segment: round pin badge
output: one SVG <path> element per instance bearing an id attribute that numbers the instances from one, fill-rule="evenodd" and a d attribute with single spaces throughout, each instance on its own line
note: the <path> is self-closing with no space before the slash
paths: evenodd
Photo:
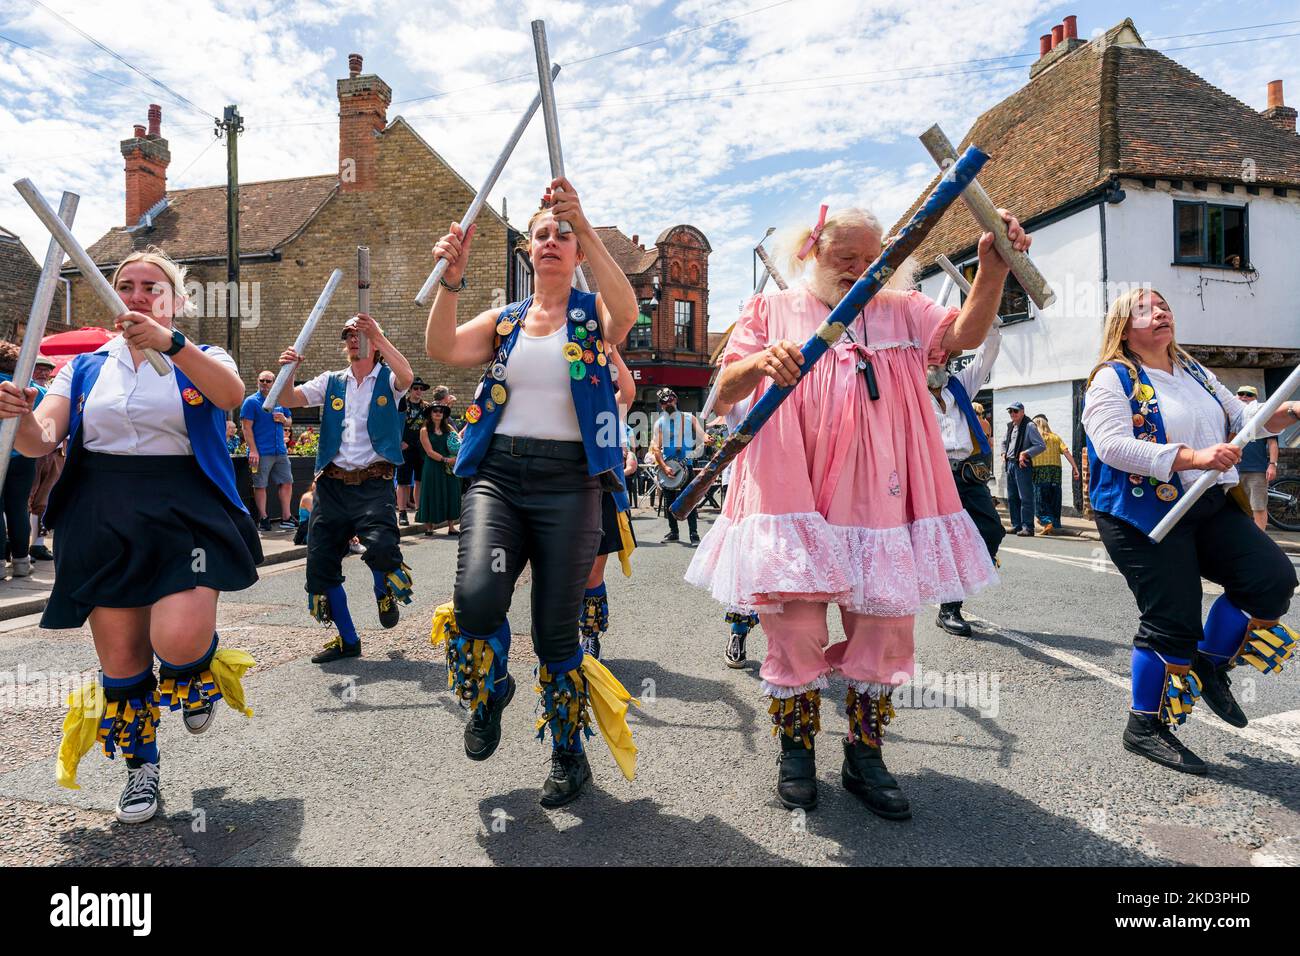
<path id="1" fill-rule="evenodd" d="M 503 386 L 498 384 L 493 386 L 491 390 L 491 397 L 494 402 L 499 405 L 504 404 L 507 399 L 507 391 Z"/>
<path id="2" fill-rule="evenodd" d="M 1150 385 L 1140 384 L 1137 390 L 1136 396 L 1139 402 L 1149 401 L 1154 397 L 1155 393 L 1153 388 Z"/>
<path id="3" fill-rule="evenodd" d="M 1154 477 L 1149 477 L 1147 482 L 1153 486 L 1157 486 L 1161 483 L 1159 479 Z"/>
<path id="4" fill-rule="evenodd" d="M 1172 502 L 1178 495 L 1178 489 L 1171 484 L 1164 483 L 1157 486 L 1155 492 L 1157 497 L 1164 502 Z"/>
<path id="5" fill-rule="evenodd" d="M 484 404 L 484 411 L 489 414 L 495 410 L 496 406 L 489 398 Z"/>
<path id="6" fill-rule="evenodd" d="M 485 386 L 483 381 L 480 381 L 474 393 L 473 397 L 476 402 L 481 395 L 483 391 Z"/>
<path id="7" fill-rule="evenodd" d="M 1139 498 L 1144 495 L 1144 488 L 1140 485 L 1139 485 L 1132 488 L 1132 496 Z"/>
<path id="8" fill-rule="evenodd" d="M 570 362 L 576 362 L 581 359 L 583 350 L 581 346 L 576 343 L 570 342 L 563 347 L 563 354 L 566 360 Z"/>
<path id="9" fill-rule="evenodd" d="M 584 326 L 577 326 L 573 331 L 575 338 L 579 340 L 585 340 L 589 334 Z"/>
<path id="10" fill-rule="evenodd" d="M 504 337 L 509 335 L 513 330 L 515 326 L 514 322 L 507 320 L 500 320 L 496 327 L 497 334 L 498 334 Z"/>
<path id="11" fill-rule="evenodd" d="M 586 313 L 584 309 L 580 308 L 575 308 L 569 311 L 569 317 L 575 322 L 583 322 L 586 318 Z"/>
<path id="12" fill-rule="evenodd" d="M 505 364 L 498 362 L 491 367 L 491 377 L 496 380 L 500 381 L 504 381 L 506 377 L 506 368 Z"/>
<path id="13" fill-rule="evenodd" d="M 586 366 L 580 361 L 574 360 L 570 365 L 570 376 L 575 380 L 580 380 L 584 378 L 586 373 Z"/>
<path id="14" fill-rule="evenodd" d="M 476 403 L 468 407 L 465 412 L 465 420 L 471 424 L 477 423 L 480 419 L 482 414 L 482 410 Z"/>
<path id="15" fill-rule="evenodd" d="M 1138 414 L 1134 414 L 1132 418 L 1132 423 L 1134 427 L 1141 427 L 1145 424 L 1145 419 L 1142 415 Z"/>
<path id="16" fill-rule="evenodd" d="M 336 396 L 331 402 L 331 408 L 335 411 L 339 411 L 343 409 L 344 405 L 344 400 Z"/>
<path id="17" fill-rule="evenodd" d="M 604 367 L 607 363 L 606 357 L 603 353 L 596 356 L 596 361 L 598 365 Z"/>
<path id="18" fill-rule="evenodd" d="M 590 319 L 586 322 L 585 326 L 587 330 L 592 332 L 596 331 L 598 327 L 598 322 L 594 319 Z"/>
<path id="19" fill-rule="evenodd" d="M 387 406 L 388 401 L 388 397 L 381 395 L 376 399 L 376 403 L 381 407 Z"/>
<path id="20" fill-rule="evenodd" d="M 1130 481 L 1132 485 L 1137 485 L 1141 484 L 1143 480 L 1141 476 L 1131 474 L 1128 476 Z"/>
<path id="21" fill-rule="evenodd" d="M 596 343 L 596 347 L 599 352 L 605 352 L 605 346 L 603 340 L 597 339 Z"/>
<path id="22" fill-rule="evenodd" d="M 583 352 L 582 357 L 583 361 L 588 364 L 594 363 L 596 358 L 595 353 L 589 349 Z"/>

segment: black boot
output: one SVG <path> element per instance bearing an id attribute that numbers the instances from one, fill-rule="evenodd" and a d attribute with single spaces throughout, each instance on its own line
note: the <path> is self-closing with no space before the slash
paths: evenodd
<path id="1" fill-rule="evenodd" d="M 936 624 L 949 633 L 959 636 L 968 637 L 973 633 L 971 627 L 961 614 L 962 602 L 951 602 L 940 605 Z"/>
<path id="2" fill-rule="evenodd" d="M 341 637 L 337 636 L 325 645 L 323 650 L 312 658 L 312 663 L 323 664 L 346 658 L 360 657 L 361 647 L 360 641 L 350 644 L 343 641 Z"/>
<path id="3" fill-rule="evenodd" d="M 1128 723 L 1123 735 L 1123 745 L 1125 749 L 1164 766 L 1189 774 L 1204 775 L 1207 771 L 1205 763 L 1181 743 L 1156 714 L 1141 714 L 1130 711 Z"/>
<path id="4" fill-rule="evenodd" d="M 553 753 L 550 773 L 544 782 L 542 795 L 539 801 L 542 806 L 549 809 L 563 806 L 577 799 L 591 778 L 591 772 L 585 752 L 555 749 Z"/>
<path id="5" fill-rule="evenodd" d="M 809 746 L 805 746 L 801 739 L 788 737 L 782 733 L 780 737 L 781 749 L 778 759 L 778 774 L 777 793 L 782 805 L 788 809 L 811 810 L 817 806 L 818 800 L 813 739 L 809 737 Z"/>
<path id="6" fill-rule="evenodd" d="M 1214 661 L 1202 655 L 1198 655 L 1193 665 L 1193 670 L 1201 684 L 1201 698 L 1217 716 L 1234 727 L 1243 728 L 1247 726 L 1248 719 L 1231 693 L 1231 680 L 1228 673 L 1231 668 L 1229 664 L 1216 665 Z"/>
<path id="7" fill-rule="evenodd" d="M 909 820 L 912 815 L 909 802 L 901 791 L 896 780 L 888 771 L 884 763 L 881 748 L 859 741 L 843 740 L 844 760 L 842 768 L 842 782 L 846 790 L 859 797 L 872 812 L 886 819 L 895 820 Z"/>
<path id="8" fill-rule="evenodd" d="M 516 688 L 516 683 L 511 675 L 507 675 L 507 687 L 504 693 L 495 698 L 489 697 L 487 703 L 480 706 L 472 715 L 464 730 L 464 745 L 466 756 L 473 760 L 480 761 L 486 760 L 493 755 L 499 744 L 501 736 L 501 721 L 504 710 L 513 698 Z"/>
<path id="9" fill-rule="evenodd" d="M 391 593 L 387 592 L 376 597 L 379 620 L 383 628 L 390 629 L 396 626 L 400 620 L 400 611 L 395 597 Z"/>

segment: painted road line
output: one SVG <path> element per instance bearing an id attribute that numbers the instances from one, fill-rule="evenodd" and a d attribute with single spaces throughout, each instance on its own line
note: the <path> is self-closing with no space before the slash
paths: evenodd
<path id="1" fill-rule="evenodd" d="M 1199 708 L 1193 711 L 1191 718 L 1208 727 L 1235 735 L 1254 744 L 1282 752 L 1295 759 L 1300 759 L 1300 715 L 1285 722 L 1279 719 L 1299 712 L 1290 712 L 1257 719 L 1247 728 L 1232 727 L 1211 714 L 1207 716 Z M 1005 628 L 966 612 L 967 619 L 996 634 L 1035 651 L 1044 654 L 1124 691 L 1127 696 L 1131 688 L 1129 679 L 1116 674 L 1099 665 L 1044 643 L 1013 629 Z M 1297 732 L 1281 729 L 1292 726 Z"/>
<path id="2" fill-rule="evenodd" d="M 1096 550 L 1102 550 L 1101 556 L 1088 558 L 1072 556 L 1053 555 L 1039 551 L 1005 547 L 999 547 L 999 553 L 1009 553 L 1057 562 L 1074 567 L 1121 576 L 1099 545 Z M 1202 579 L 1202 593 L 1216 596 L 1224 593 L 1223 588 L 1212 582 Z"/>

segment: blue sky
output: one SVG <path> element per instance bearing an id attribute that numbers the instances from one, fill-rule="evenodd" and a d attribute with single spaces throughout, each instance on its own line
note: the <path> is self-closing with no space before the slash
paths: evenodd
<path id="1" fill-rule="evenodd" d="M 248 181 L 330 172 L 337 162 L 336 79 L 347 74 L 346 54 L 355 52 L 395 90 L 389 119 L 401 114 L 472 183 L 480 180 L 535 89 L 529 20 L 546 18 L 553 61 L 567 65 L 556 85 L 567 168 L 595 224 L 615 225 L 647 242 L 679 221 L 698 225 L 711 240 L 711 326 L 723 329 L 734 317 L 752 282 L 750 248 L 770 225 L 785 230 L 814 219 L 819 202 L 866 205 L 891 224 L 929 180 L 931 163 L 914 136 L 936 121 L 957 141 L 977 115 L 1025 83 L 1042 34 L 1073 13 L 1085 39 L 1131 16 L 1147 41 L 1256 109 L 1264 108 L 1267 81 L 1284 79 L 1289 105 L 1300 103 L 1300 72 L 1295 65 L 1300 13 L 1292 2 L 1051 3 L 1034 0 L 992 0 L 964 4 L 886 0 L 679 0 L 623 3 L 352 0 L 184 0 L 164 6 L 140 0 L 0 0 L 0 34 L 34 51 L 0 39 L 0 166 L 8 182 L 30 175 L 50 197 L 67 188 L 83 195 L 75 233 L 88 243 L 122 220 L 122 161 L 116 145 L 160 101 L 172 155 L 168 184 L 174 188 L 216 184 L 224 180 L 224 149 L 213 140 L 209 117 L 238 102 L 248 128 L 240 147 L 241 179 Z M 541 119 L 527 133 L 491 202 L 508 197 L 513 219 L 525 216 L 548 177 Z M 0 189 L 0 224 L 19 234 L 39 258 L 48 239 L 15 193 Z M 182 102 L 81 38 L 60 15 L 190 102 Z"/>

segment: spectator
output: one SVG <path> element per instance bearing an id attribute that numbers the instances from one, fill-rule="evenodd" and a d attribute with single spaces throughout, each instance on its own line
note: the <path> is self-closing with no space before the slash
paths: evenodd
<path id="1" fill-rule="evenodd" d="M 1267 528 L 1268 486 L 1276 478 L 1279 447 L 1277 437 L 1255 439 L 1245 446 L 1237 466 L 1240 487 L 1248 499 L 1253 518 L 1258 527 L 1263 530 Z M 1244 385 L 1237 390 L 1237 396 L 1247 407 L 1247 415 L 1253 415 L 1254 411 L 1250 407 L 1257 402 L 1258 396 L 1256 386 Z"/>
<path id="2" fill-rule="evenodd" d="M 22 456 L 16 451 L 12 451 L 3 487 L 0 491 L 5 548 L 5 557 L 9 561 L 8 570 L 15 578 L 31 575 L 31 525 L 28 512 L 30 496 L 36 477 L 36 460 Z M 7 341 L 0 341 L 0 381 L 11 381 L 20 349 L 17 344 Z M 45 388 L 37 386 L 37 405 L 45 395 Z"/>
<path id="3" fill-rule="evenodd" d="M 435 404 L 429 406 L 426 423 L 420 431 L 419 438 L 425 456 L 417 521 L 425 523 L 425 536 L 432 536 L 435 526 L 445 523 L 450 537 L 460 534 L 455 526 L 461 511 L 461 481 L 452 473 L 459 447 L 459 438 L 449 424 L 450 409 L 446 404 Z"/>
<path id="4" fill-rule="evenodd" d="M 397 504 L 399 525 L 409 526 L 408 510 L 418 508 L 422 473 L 425 457 L 420 438 L 420 431 L 426 421 L 428 407 L 423 399 L 428 386 L 421 378 L 416 377 L 408 393 L 399 402 L 399 409 L 403 414 L 403 429 L 402 440 L 403 462 L 397 469 Z"/>
<path id="5" fill-rule="evenodd" d="M 246 399 L 242 407 L 241 416 L 244 437 L 248 448 L 248 457 L 255 503 L 258 514 L 259 531 L 271 531 L 271 526 L 267 511 L 267 489 L 270 484 L 276 485 L 281 509 L 280 531 L 291 531 L 297 528 L 298 522 L 291 512 L 292 472 L 289 462 L 283 427 L 292 421 L 287 409 L 279 405 L 269 412 L 263 408 L 263 404 L 275 380 L 275 374 L 267 369 L 258 374 L 258 391 Z"/>
<path id="6" fill-rule="evenodd" d="M 28 504 L 30 519 L 31 538 L 30 557 L 36 560 L 53 560 L 53 553 L 44 542 L 45 530 L 43 520 L 50 492 L 62 473 L 64 462 L 64 449 L 61 445 L 37 461 L 34 481 Z M 54 373 L 55 362 L 43 355 L 37 357 L 32 380 L 34 385 L 46 389 Z"/>
<path id="7" fill-rule="evenodd" d="M 1022 402 L 1008 405 L 1009 421 L 1002 448 L 1002 456 L 1006 472 L 1009 515 L 1013 531 L 1017 536 L 1029 537 L 1034 535 L 1034 489 L 1031 459 L 1044 451 L 1046 447 L 1036 426 L 1026 417 Z"/>
<path id="8" fill-rule="evenodd" d="M 228 451 L 233 456 L 237 453 L 242 443 L 242 438 L 240 437 L 238 427 L 232 419 L 227 422 L 227 436 L 226 436 Z"/>
<path id="9" fill-rule="evenodd" d="M 1052 534 L 1060 526 L 1062 502 L 1062 475 L 1060 460 L 1062 455 L 1069 461 L 1075 481 L 1081 476 L 1078 467 L 1064 441 L 1051 430 L 1046 416 L 1038 415 L 1033 418 L 1045 445 L 1045 451 L 1032 458 L 1032 475 L 1035 491 L 1036 510 L 1044 534 Z"/>

